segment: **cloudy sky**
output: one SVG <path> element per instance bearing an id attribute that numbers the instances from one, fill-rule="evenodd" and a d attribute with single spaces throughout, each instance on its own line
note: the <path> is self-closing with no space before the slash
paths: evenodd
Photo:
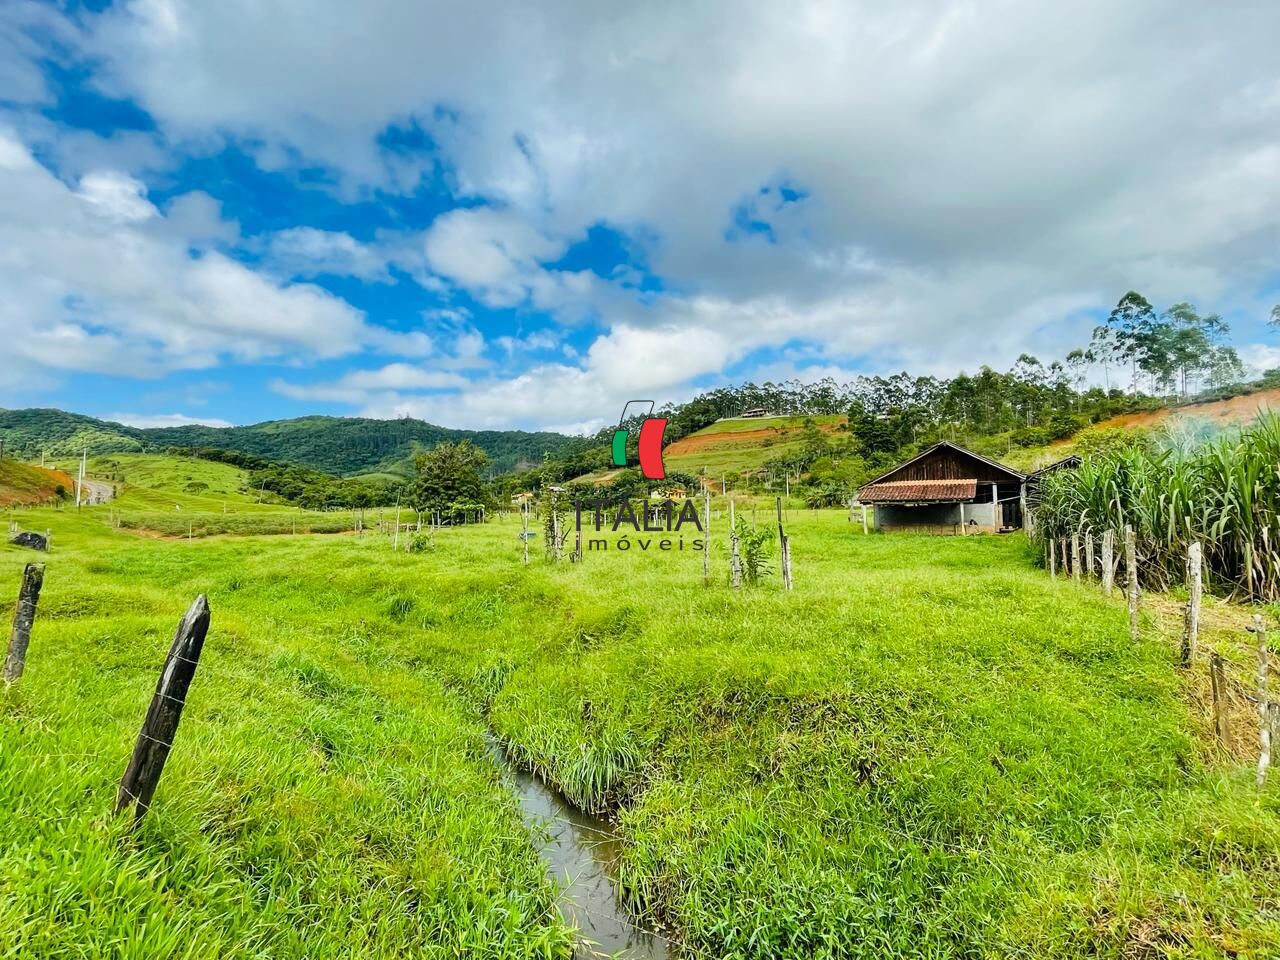
<path id="1" fill-rule="evenodd" d="M 418 416 L 450 426 L 580 427 L 614 420 L 627 398 L 679 399 L 717 382 L 909 370 L 945 374 L 986 364 L 1006 369 L 1023 350 L 1052 358 L 1085 341 L 1093 324 L 1130 287 L 1162 306 L 1185 298 L 1227 316 L 1246 363 L 1280 364 L 1280 340 L 1263 323 L 1280 290 L 1280 3 L 1258 2 L 806 2 L 455 4 L 409 0 L 0 2 L 0 406 L 50 405 L 142 423 L 247 422 L 312 413 Z"/>

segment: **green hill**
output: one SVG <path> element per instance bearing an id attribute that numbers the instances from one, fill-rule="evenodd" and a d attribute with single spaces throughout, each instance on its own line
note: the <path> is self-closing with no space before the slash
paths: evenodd
<path id="1" fill-rule="evenodd" d="M 304 465 L 340 476 L 370 473 L 407 474 L 412 455 L 441 441 L 469 439 L 488 454 L 496 472 L 507 472 L 540 464 L 546 454 L 565 455 L 582 446 L 583 440 L 551 432 L 455 430 L 408 418 L 385 420 L 315 416 L 226 428 L 196 425 L 141 429 L 53 409 L 0 410 L 0 436 L 13 456 L 27 459 L 50 458 L 69 459 L 87 448 L 91 454 L 138 452 L 174 447 L 206 447 L 250 453 L 277 461 Z"/>

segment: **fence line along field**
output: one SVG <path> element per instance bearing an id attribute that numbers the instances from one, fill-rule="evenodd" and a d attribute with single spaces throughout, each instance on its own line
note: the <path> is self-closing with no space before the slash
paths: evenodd
<path id="1" fill-rule="evenodd" d="M 422 552 L 395 552 L 384 536 L 145 538 L 110 521 L 153 497 L 126 486 L 118 503 L 80 510 L 18 510 L 17 523 L 55 535 L 21 683 L 5 690 L 0 732 L 0 937 L 7 955 L 42 957 L 569 957 L 575 936 L 556 907 L 556 888 L 485 741 L 491 730 L 514 759 L 555 785 L 577 806 L 610 812 L 624 841 L 617 882 L 634 917 L 659 921 L 688 957 L 1080 956 L 1273 956 L 1280 950 L 1280 916 L 1272 907 L 1280 873 L 1280 792 L 1255 786 L 1251 757 L 1219 747 L 1201 676 L 1178 670 L 1178 625 L 1149 603 L 1138 642 L 1130 640 L 1124 597 L 1043 573 L 1023 537 L 865 536 L 845 511 L 790 511 L 785 524 L 796 571 L 794 591 L 782 590 L 775 549 L 758 584 L 731 589 L 724 501 L 713 504 L 709 586 L 697 550 L 607 550 L 553 563 L 535 548 L 526 567 L 519 519 L 440 529 Z M 117 789 L 179 616 L 202 593 L 215 613 L 163 779 L 138 830 L 112 814 Z M 0 617 L 11 617 L 28 551 L 0 548 Z M 1204 644 L 1240 634 L 1240 611 L 1206 597 Z M 224 492 L 235 517 L 276 510 Z M 758 507 L 760 529 L 776 524 L 771 501 Z"/>
<path id="2" fill-rule="evenodd" d="M 100 456 L 89 460 L 90 474 L 115 492 L 108 514 L 111 522 L 123 528 L 174 537 L 200 537 L 218 534 L 334 533 L 351 531 L 357 526 L 349 510 L 318 511 L 301 509 L 283 502 L 269 491 L 253 488 L 244 469 L 203 459 L 127 453 Z"/>

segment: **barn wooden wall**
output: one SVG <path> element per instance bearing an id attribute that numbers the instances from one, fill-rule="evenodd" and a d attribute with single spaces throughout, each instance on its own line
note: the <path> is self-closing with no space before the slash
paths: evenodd
<path id="1" fill-rule="evenodd" d="M 977 479 L 980 483 L 1000 482 L 1007 483 L 1014 479 L 1010 475 L 980 460 L 968 457 L 956 450 L 945 448 L 902 467 L 877 481 L 882 483 L 917 480 L 944 480 Z"/>

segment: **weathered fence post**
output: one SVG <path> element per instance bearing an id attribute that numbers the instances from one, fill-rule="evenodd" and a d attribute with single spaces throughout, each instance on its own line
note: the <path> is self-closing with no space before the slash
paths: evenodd
<path id="1" fill-rule="evenodd" d="M 1069 542 L 1067 538 L 1060 538 L 1061 561 L 1064 577 L 1070 574 L 1069 547 Z"/>
<path id="2" fill-rule="evenodd" d="M 709 534 L 710 528 L 710 499 L 709 490 L 704 482 L 703 486 L 704 502 L 703 558 L 703 570 L 704 586 L 710 586 L 710 562 L 709 558 L 710 540 Z"/>
<path id="3" fill-rule="evenodd" d="M 529 562 L 529 506 L 528 501 L 523 501 L 521 510 L 522 520 L 523 563 L 526 567 Z"/>
<path id="4" fill-rule="evenodd" d="M 1102 587 L 1105 596 L 1111 596 L 1114 583 L 1114 543 L 1115 535 L 1113 530 L 1107 528 L 1102 535 L 1101 558 L 1101 567 Z"/>
<path id="5" fill-rule="evenodd" d="M 736 527 L 736 521 L 734 501 L 731 497 L 729 501 L 730 535 L 730 552 L 731 586 L 735 589 L 740 589 L 742 581 L 742 571 L 738 533 Z"/>
<path id="6" fill-rule="evenodd" d="M 1187 561 L 1188 599 L 1184 617 L 1184 627 L 1181 648 L 1181 666 L 1190 667 L 1194 658 L 1198 636 L 1202 594 L 1202 548 L 1200 542 L 1193 542 L 1188 549 Z"/>
<path id="7" fill-rule="evenodd" d="M 1072 534 L 1070 542 L 1071 552 L 1071 558 L 1072 578 L 1078 584 L 1081 580 L 1080 557 L 1080 535 L 1078 530 L 1074 530 Z"/>
<path id="8" fill-rule="evenodd" d="M 1125 543 L 1125 557 L 1127 577 L 1127 591 L 1129 620 L 1131 639 L 1136 642 L 1139 637 L 1138 604 L 1139 600 L 1139 586 L 1136 553 L 1136 534 L 1132 525 L 1126 525 L 1124 529 Z"/>
<path id="9" fill-rule="evenodd" d="M 1230 736 L 1225 702 L 1227 691 L 1227 687 L 1222 659 L 1216 650 L 1211 652 L 1209 664 L 1214 716 L 1215 731 L 1220 741 L 1226 748 L 1230 749 Z"/>
<path id="10" fill-rule="evenodd" d="M 1092 528 L 1090 528 L 1085 535 L 1084 544 L 1084 553 L 1085 557 L 1084 564 L 1084 575 L 1087 580 L 1092 580 L 1094 577 L 1095 565 L 1094 538 Z"/>
<path id="11" fill-rule="evenodd" d="M 869 534 L 868 515 L 867 506 L 863 503 L 861 506 L 863 534 L 868 535 Z"/>
<path id="12" fill-rule="evenodd" d="M 393 542 L 393 552 L 397 552 L 398 548 L 400 528 L 400 503 L 398 498 L 396 503 L 395 520 L 395 528 Z"/>
<path id="13" fill-rule="evenodd" d="M 1053 580 L 1057 577 L 1056 552 L 1054 544 L 1050 539 L 1047 543 L 1046 555 L 1047 553 L 1047 564 L 1050 576 Z"/>
<path id="14" fill-rule="evenodd" d="M 780 562 L 785 590 L 792 591 L 792 579 L 790 558 L 789 541 L 784 528 L 782 498 L 778 497 L 776 502 L 780 549 Z"/>
<path id="15" fill-rule="evenodd" d="M 558 494 L 553 492 L 551 501 L 552 521 L 553 551 L 554 560 L 558 562 L 562 559 L 562 549 L 560 531 L 560 519 L 558 505 Z"/>
<path id="16" fill-rule="evenodd" d="M 1258 670 L 1257 675 L 1257 700 L 1260 723 L 1260 754 L 1258 762 L 1256 780 L 1257 785 L 1260 789 L 1264 784 L 1271 757 L 1271 724 L 1268 688 L 1268 668 L 1269 654 L 1266 637 L 1266 630 L 1262 616 L 1258 614 L 1253 614 L 1251 630 L 1255 635 L 1257 642 Z"/>
<path id="17" fill-rule="evenodd" d="M 16 683 L 23 674 L 26 654 L 43 580 L 45 567 L 43 563 L 27 563 L 24 570 L 3 670 L 3 680 L 6 685 Z"/>
<path id="18" fill-rule="evenodd" d="M 210 613 L 206 596 L 199 595 L 181 619 L 128 766 L 120 785 L 115 810 L 117 814 L 132 806 L 135 823 L 147 812 L 174 740 L 190 685 L 194 676 L 210 621 Z"/>

